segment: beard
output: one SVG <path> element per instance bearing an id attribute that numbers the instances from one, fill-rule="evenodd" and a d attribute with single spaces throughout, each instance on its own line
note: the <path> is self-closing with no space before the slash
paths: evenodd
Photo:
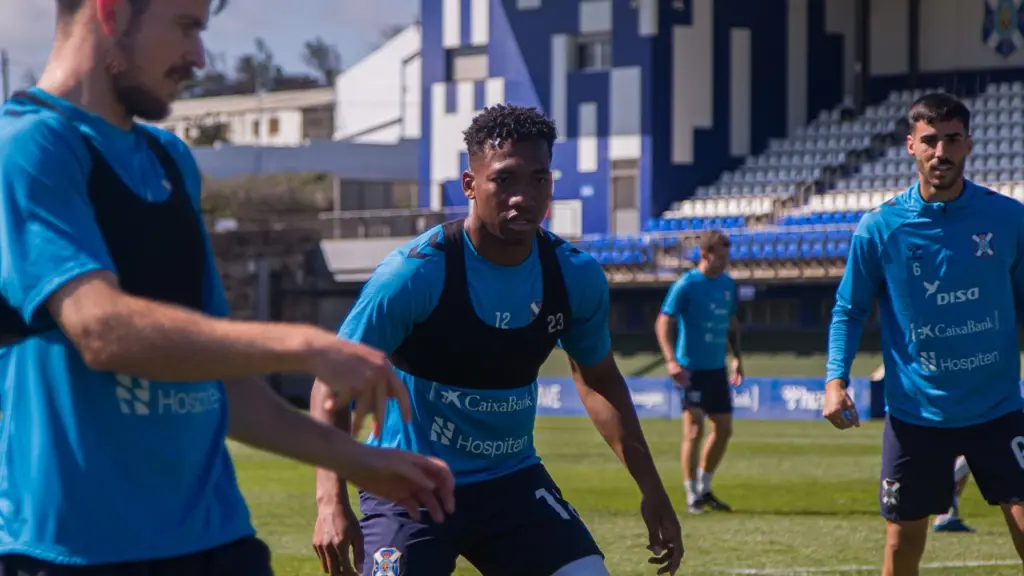
<path id="1" fill-rule="evenodd" d="M 170 113 L 170 102 L 144 87 L 141 83 L 130 77 L 129 73 L 121 73 L 114 76 L 114 95 L 130 117 L 137 118 L 147 121 L 160 121 L 168 117 Z"/>

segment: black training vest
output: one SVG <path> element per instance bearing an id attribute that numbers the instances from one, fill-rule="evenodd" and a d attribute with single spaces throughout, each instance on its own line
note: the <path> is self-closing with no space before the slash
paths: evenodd
<path id="1" fill-rule="evenodd" d="M 207 253 L 203 224 L 185 187 L 183 178 L 178 166 L 169 153 L 151 133 L 143 131 L 149 146 L 163 168 L 170 193 L 166 201 L 149 202 L 131 190 L 121 179 L 96 146 L 86 136 L 82 138 L 90 155 L 92 168 L 88 178 L 88 196 L 99 228 L 116 270 L 121 290 L 133 295 L 199 310 L 204 308 L 203 292 Z M 57 325 L 46 309 L 41 309 L 28 325 L 4 297 L 0 296 L 0 346 L 7 346 L 31 336 L 56 329 Z M 25 92 L 18 92 L 12 98 L 30 103 L 61 113 L 46 101 Z M 16 113 L 7 109 L 6 114 Z"/>
<path id="2" fill-rule="evenodd" d="M 417 324 L 391 357 L 393 364 L 411 375 L 447 385 L 473 389 L 514 389 L 532 384 L 536 379 L 540 368 L 570 324 L 571 308 L 561 267 L 555 250 L 565 242 L 540 230 L 537 237 L 537 249 L 542 271 L 543 299 L 533 304 L 534 318 L 527 326 L 515 329 L 501 329 L 480 319 L 471 303 L 465 260 L 464 219 L 443 223 L 443 242 L 432 239 L 429 246 L 443 253 L 445 268 L 444 286 L 436 306 L 426 320 Z M 437 256 L 412 249 L 408 258 L 428 258 Z"/>

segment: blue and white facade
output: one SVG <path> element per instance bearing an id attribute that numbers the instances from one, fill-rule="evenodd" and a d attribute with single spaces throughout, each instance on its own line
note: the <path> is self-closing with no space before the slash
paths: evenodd
<path id="1" fill-rule="evenodd" d="M 557 174 L 552 229 L 578 233 L 633 232 L 645 218 L 653 216 L 740 163 L 745 155 L 762 151 L 771 137 L 783 137 L 852 94 L 855 69 L 855 0 L 423 0 L 422 5 L 422 135 L 420 161 L 421 207 L 465 206 L 458 180 L 467 163 L 461 132 L 483 106 L 501 102 L 537 106 L 556 121 L 561 135 L 553 158 Z M 1024 68 L 1024 36 L 994 16 L 1020 10 L 1021 0 L 929 0 L 921 5 L 919 20 L 918 76 L 923 87 L 1002 79 Z M 909 0 L 870 0 L 870 97 L 880 100 L 888 90 L 905 87 L 911 59 L 907 32 L 910 20 Z"/>
<path id="2" fill-rule="evenodd" d="M 635 231 L 643 219 L 659 213 L 755 151 L 842 100 L 844 92 L 844 45 L 853 41 L 843 36 L 853 21 L 829 26 L 824 0 L 432 0 L 423 2 L 423 139 L 421 143 L 421 205 L 435 207 L 465 205 L 458 178 L 467 164 L 461 132 L 485 105 L 504 102 L 538 107 L 555 120 L 561 133 L 553 159 L 558 175 L 553 213 L 578 219 L 578 232 Z M 627 176 L 617 180 L 618 198 L 613 198 L 612 171 Z M 628 197 L 634 181 L 637 198 Z M 808 89 L 809 79 L 814 78 L 814 91 Z"/>

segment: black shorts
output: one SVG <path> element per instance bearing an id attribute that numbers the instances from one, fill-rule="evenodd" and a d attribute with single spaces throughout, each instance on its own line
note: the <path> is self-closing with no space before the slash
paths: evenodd
<path id="1" fill-rule="evenodd" d="M 602 554 L 583 521 L 572 506 L 565 501 L 543 465 L 538 464 L 501 477 L 455 488 L 456 513 L 441 524 L 434 524 L 425 511 L 421 522 L 413 521 L 402 507 L 360 492 L 361 524 L 364 536 L 365 561 L 361 571 L 364 576 L 383 574 L 411 574 L 417 576 L 450 576 L 454 571 L 458 555 L 464 557 L 485 576 L 548 575 L 579 559 Z"/>
<path id="2" fill-rule="evenodd" d="M 727 371 L 723 368 L 711 370 L 699 370 L 690 372 L 690 386 L 684 390 L 681 396 L 681 405 L 683 409 L 690 408 L 697 408 L 710 415 L 729 414 L 733 413 L 733 402 Z"/>
<path id="3" fill-rule="evenodd" d="M 1015 411 L 987 422 L 962 428 L 939 428 L 910 424 L 887 415 L 885 419 L 879 500 L 882 516 L 892 521 L 912 521 L 947 512 L 952 503 L 955 490 L 954 466 L 958 456 L 964 455 L 982 495 L 990 505 L 1024 501 L 1024 412 Z"/>
<path id="4" fill-rule="evenodd" d="M 90 566 L 53 564 L 23 555 L 0 555 L 0 576 L 206 576 L 273 576 L 270 549 L 257 537 L 248 537 L 211 549 L 183 556 L 157 560 Z"/>

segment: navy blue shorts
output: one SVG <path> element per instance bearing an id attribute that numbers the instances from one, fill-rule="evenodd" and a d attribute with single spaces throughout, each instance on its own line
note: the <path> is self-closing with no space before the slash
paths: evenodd
<path id="1" fill-rule="evenodd" d="M 52 564 L 31 557 L 19 555 L 0 555 L 0 576 L 232 576 L 273 576 L 270 549 L 257 537 L 248 537 L 204 551 L 179 557 L 148 561 L 89 566 Z"/>
<path id="2" fill-rule="evenodd" d="M 455 569 L 457 556 L 464 557 L 485 576 L 549 576 L 564 566 L 578 559 L 602 553 L 581 518 L 564 498 L 542 464 L 538 464 L 498 478 L 456 487 L 456 512 L 442 524 L 434 524 L 425 511 L 421 522 L 413 521 L 404 509 L 363 492 L 360 493 L 361 525 L 364 536 L 365 561 L 362 571 L 363 576 L 410 574 L 418 576 L 449 576 Z"/>
<path id="3" fill-rule="evenodd" d="M 723 369 L 690 371 L 690 386 L 684 390 L 681 399 L 682 408 L 697 408 L 710 415 L 729 414 L 733 413 L 733 403 L 727 371 Z"/>
<path id="4" fill-rule="evenodd" d="M 910 424 L 887 415 L 885 421 L 879 499 L 882 516 L 892 521 L 912 521 L 947 512 L 952 503 L 955 490 L 954 467 L 957 456 L 964 455 L 982 495 L 991 506 L 1024 500 L 1024 412 L 1015 411 L 987 422 L 962 428 L 939 428 Z"/>

